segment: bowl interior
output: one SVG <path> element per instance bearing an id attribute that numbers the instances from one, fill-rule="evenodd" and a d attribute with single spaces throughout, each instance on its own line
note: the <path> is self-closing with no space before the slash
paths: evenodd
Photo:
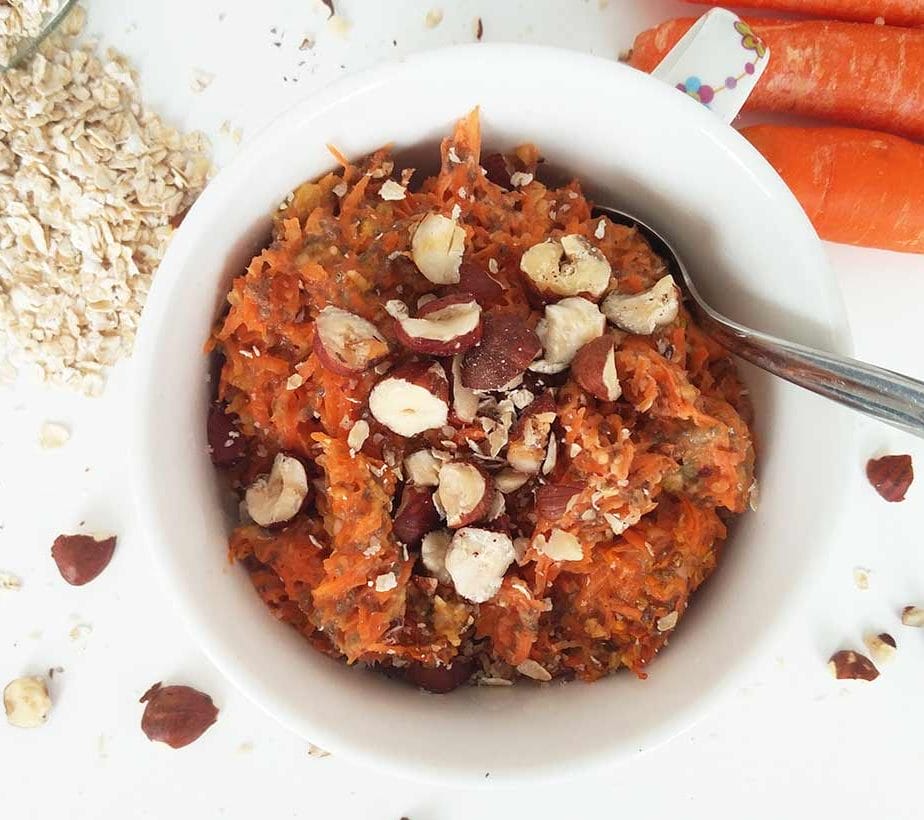
<path id="1" fill-rule="evenodd" d="M 365 671 L 341 665 L 320 655 L 267 613 L 242 571 L 225 563 L 229 525 L 206 449 L 204 422 L 209 392 L 206 357 L 199 354 L 228 285 L 266 238 L 271 212 L 289 189 L 333 166 L 327 142 L 354 157 L 392 141 L 398 150 L 436 146 L 458 118 L 479 104 L 486 145 L 499 149 L 532 140 L 560 171 L 577 176 L 596 199 L 636 213 L 672 238 L 715 307 L 746 324 L 844 353 L 849 345 L 841 304 L 814 231 L 781 182 L 744 140 L 691 100 L 624 66 L 606 60 L 542 48 L 480 45 L 434 52 L 343 81 L 294 109 L 248 145 L 202 196 L 178 232 L 152 290 L 137 348 L 138 396 L 136 449 L 138 516 L 167 587 L 212 660 L 249 696 L 298 733 L 338 753 L 415 776 L 480 783 L 490 770 L 492 783 L 524 777 L 560 775 L 634 754 L 687 727 L 739 672 L 795 598 L 826 544 L 844 495 L 846 417 L 830 405 L 755 370 L 745 370 L 758 414 L 760 507 L 737 523 L 718 571 L 697 596 L 671 644 L 650 668 L 647 682 L 622 673 L 600 683 L 463 689 L 447 697 L 428 695 Z"/>

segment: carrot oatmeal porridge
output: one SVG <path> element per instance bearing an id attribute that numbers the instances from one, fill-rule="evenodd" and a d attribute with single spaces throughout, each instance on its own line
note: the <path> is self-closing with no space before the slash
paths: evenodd
<path id="1" fill-rule="evenodd" d="M 540 155 L 533 145 L 482 157 L 477 110 L 466 116 L 442 144 L 440 172 L 418 183 L 412 169 L 397 170 L 386 148 L 354 163 L 336 153 L 340 169 L 294 190 L 274 217 L 272 241 L 234 281 L 208 347 L 221 363 L 217 397 L 207 421 L 212 460 L 241 498 L 241 519 L 229 547 L 274 615 L 300 632 L 316 649 L 347 662 L 370 665 L 432 691 L 446 692 L 466 682 L 505 685 L 524 678 L 596 680 L 624 666 L 640 677 L 676 627 L 694 591 L 715 568 L 730 519 L 747 509 L 754 469 L 750 405 L 730 357 L 693 323 L 664 264 L 635 229 L 595 216 L 577 181 L 555 189 L 539 180 Z"/>

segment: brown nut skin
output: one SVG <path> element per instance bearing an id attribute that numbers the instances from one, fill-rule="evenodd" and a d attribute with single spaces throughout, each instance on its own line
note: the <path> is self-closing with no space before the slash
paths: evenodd
<path id="1" fill-rule="evenodd" d="M 471 294 L 485 310 L 496 306 L 502 302 L 505 291 L 503 285 L 491 276 L 489 271 L 477 263 L 469 261 L 463 261 L 460 270 L 459 292 Z"/>
<path id="2" fill-rule="evenodd" d="M 207 419 L 207 439 L 210 457 L 214 466 L 221 468 L 228 468 L 238 463 L 246 453 L 247 445 L 245 437 L 239 432 L 237 415 L 226 413 L 224 405 L 218 402 L 211 404 Z"/>
<path id="3" fill-rule="evenodd" d="M 914 478 L 912 459 L 910 455 L 889 455 L 875 459 L 871 459 L 867 462 L 866 473 L 870 482 L 882 498 L 890 502 L 899 502 L 904 500 L 906 493 Z"/>
<path id="4" fill-rule="evenodd" d="M 400 254 L 392 258 L 386 262 L 386 266 L 392 274 L 392 278 L 397 281 L 402 281 L 413 280 L 420 275 L 418 270 L 412 259 L 408 255 Z"/>
<path id="5" fill-rule="evenodd" d="M 97 578 L 111 561 L 117 540 L 115 536 L 101 540 L 85 535 L 60 535 L 55 539 L 51 551 L 52 556 L 62 577 L 71 585 L 81 586 Z"/>
<path id="6" fill-rule="evenodd" d="M 585 485 L 574 482 L 547 484 L 540 487 L 536 495 L 536 511 L 539 516 L 550 521 L 556 521 L 564 515 L 571 499 L 585 489 Z"/>
<path id="7" fill-rule="evenodd" d="M 517 534 L 517 530 L 512 519 L 508 514 L 505 513 L 490 521 L 482 522 L 479 526 L 483 529 L 493 532 L 502 533 L 513 539 Z"/>
<path id="8" fill-rule="evenodd" d="M 159 681 L 151 687 L 141 698 L 139 702 L 146 704 L 141 722 L 142 731 L 151 740 L 165 743 L 175 749 L 188 745 L 200 737 L 210 726 L 216 722 L 219 710 L 214 705 L 210 696 L 191 687 L 178 685 L 163 686 Z"/>
<path id="9" fill-rule="evenodd" d="M 522 319 L 509 315 L 490 312 L 483 320 L 483 329 L 481 342 L 466 353 L 462 363 L 462 381 L 464 386 L 474 389 L 487 390 L 498 390 L 523 373 L 541 350 L 541 343 L 536 333 L 525 324 Z"/>
<path id="10" fill-rule="evenodd" d="M 440 516 L 433 502 L 433 492 L 432 488 L 407 484 L 403 489 L 400 503 L 393 519 L 393 532 L 396 539 L 410 548 L 417 548 L 425 535 L 440 524 Z"/>
<path id="11" fill-rule="evenodd" d="M 511 176 L 515 169 L 504 154 L 497 152 L 484 155 L 481 159 L 481 164 L 488 181 L 502 188 L 508 190 L 512 187 Z"/>
<path id="12" fill-rule="evenodd" d="M 424 388 L 448 405 L 449 399 L 449 381 L 444 368 L 437 360 L 422 359 L 409 361 L 398 365 L 387 373 L 381 381 L 385 381 L 389 379 L 399 379 Z"/>
<path id="13" fill-rule="evenodd" d="M 446 340 L 440 340 L 414 336 L 408 333 L 399 319 L 394 322 L 395 335 L 399 342 L 410 351 L 423 354 L 438 356 L 450 356 L 467 351 L 478 343 L 482 336 L 482 321 L 480 317 L 477 324 L 471 331 Z M 465 292 L 457 292 L 435 299 L 422 305 L 417 312 L 417 318 L 422 319 L 444 309 L 457 305 L 479 304 L 474 296 Z"/>
<path id="14" fill-rule="evenodd" d="M 857 680 L 872 681 L 879 677 L 879 672 L 871 660 L 865 656 L 852 650 L 841 650 L 833 654 L 829 661 L 829 666 L 837 679 L 842 680 Z"/>
<path id="15" fill-rule="evenodd" d="M 474 670 L 474 663 L 468 658 L 456 658 L 449 666 L 433 667 L 427 667 L 417 662 L 411 663 L 401 671 L 404 679 L 413 685 L 435 694 L 447 694 L 468 681 Z"/>
<path id="16" fill-rule="evenodd" d="M 571 364 L 571 375 L 575 382 L 587 393 L 601 401 L 614 401 L 621 396 L 621 389 L 617 378 L 614 386 L 605 384 L 604 373 L 609 359 L 615 375 L 615 362 L 610 358 L 615 356 L 617 340 L 612 334 L 605 334 L 584 345 L 577 353 Z"/>
<path id="17" fill-rule="evenodd" d="M 519 279 L 524 294 L 530 307 L 538 311 L 542 311 L 546 304 L 554 303 L 560 300 L 564 297 L 541 289 L 533 279 L 522 271 L 518 271 Z"/>

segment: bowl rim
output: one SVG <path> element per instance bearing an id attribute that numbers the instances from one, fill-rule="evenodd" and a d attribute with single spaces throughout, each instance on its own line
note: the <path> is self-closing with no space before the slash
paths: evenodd
<path id="1" fill-rule="evenodd" d="M 274 132 L 291 128 L 307 117 L 312 119 L 353 96 L 366 93 L 410 71 L 445 70 L 445 62 L 465 61 L 475 55 L 480 59 L 566 61 L 611 75 L 614 82 L 645 83 L 647 92 L 668 102 L 691 126 L 706 130 L 770 189 L 789 223 L 798 224 L 813 237 L 821 280 L 831 301 L 830 348 L 849 355 L 852 343 L 843 300 L 814 228 L 783 181 L 746 139 L 694 101 L 661 82 L 614 60 L 555 47 L 523 44 L 473 43 L 440 48 L 384 62 L 329 84 L 280 113 L 246 142 L 239 153 L 212 179 L 184 219 L 184 228 L 173 236 L 150 291 L 135 346 L 132 402 L 141 403 L 152 393 L 151 369 L 142 366 L 155 355 L 176 283 L 188 260 L 198 216 L 218 204 L 246 178 L 255 159 L 253 148 Z M 411 763 L 403 758 L 389 759 L 352 743 L 349 739 L 312 731 L 311 741 L 334 749 L 338 756 L 393 776 L 444 785 L 486 788 L 545 782 L 598 772 L 655 749 L 690 728 L 715 708 L 789 622 L 795 618 L 828 553 L 821 549 L 808 558 L 800 577 L 781 598 L 781 612 L 775 614 L 775 623 L 738 657 L 711 689 L 646 732 L 646 747 L 627 752 L 616 745 L 604 752 L 573 752 L 568 759 L 486 780 L 471 769 L 448 768 L 437 761 Z M 197 644 L 216 668 L 249 700 L 301 738 L 305 736 L 305 719 L 271 697 L 262 682 L 243 670 L 217 629 L 196 604 L 182 593 L 169 558 L 158 538 L 159 518 L 150 502 L 152 490 L 162 479 L 142 456 L 151 445 L 140 412 L 132 416 L 131 457 L 135 464 L 133 494 L 136 519 L 161 586 Z"/>

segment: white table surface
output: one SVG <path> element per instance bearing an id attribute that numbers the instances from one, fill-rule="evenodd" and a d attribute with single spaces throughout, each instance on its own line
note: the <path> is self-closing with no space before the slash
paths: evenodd
<path id="1" fill-rule="evenodd" d="M 843 443 L 855 456 L 850 513 L 837 527 L 837 545 L 811 599 L 737 692 L 691 731 L 605 775 L 524 790 L 461 791 L 393 779 L 332 757 L 309 759 L 305 741 L 290 734 L 234 690 L 205 659 L 152 581 L 149 561 L 129 507 L 130 465 L 124 464 L 130 361 L 116 368 L 104 398 L 91 400 L 24 381 L 0 392 L 0 569 L 22 576 L 22 591 L 0 591 L 0 681 L 61 666 L 52 683 L 55 705 L 50 723 L 36 731 L 17 730 L 0 721 L 0 816 L 7 818 L 236 818 L 275 817 L 447 820 L 451 818 L 746 817 L 808 816 L 819 812 L 838 819 L 922 817 L 920 778 L 924 756 L 924 632 L 900 626 L 896 614 L 906 603 L 924 603 L 924 514 L 920 478 L 904 504 L 887 505 L 868 487 L 862 469 L 868 456 L 909 451 L 924 466 L 922 443 L 866 420 L 857 420 L 855 438 Z M 484 18 L 484 39 L 552 44 L 613 57 L 627 47 L 636 30 L 685 8 L 672 0 L 497 0 L 443 1 L 444 21 L 435 29 L 425 28 L 425 12 L 441 4 L 410 0 L 337 0 L 338 10 L 353 26 L 344 40 L 326 29 L 321 4 L 315 0 L 161 0 L 155 3 L 90 0 L 89 30 L 136 61 L 146 100 L 182 126 L 202 128 L 215 138 L 217 160 L 226 161 L 237 147 L 218 131 L 223 120 L 243 129 L 245 141 L 278 112 L 335 78 L 393 56 L 473 39 L 474 18 Z M 924 258 L 828 245 L 829 256 L 841 283 L 860 356 L 923 378 Z M 218 723 L 183 752 L 149 742 L 140 731 L 138 696 L 161 679 L 190 684 L 211 693 L 222 710 Z M 119 533 L 118 548 L 110 568 L 90 586 L 75 589 L 62 582 L 48 554 L 54 536 L 79 529 Z M 861 648 L 860 637 L 868 628 L 890 631 L 900 641 L 897 659 L 874 684 L 845 684 L 831 679 L 824 664 L 831 651 L 846 645 Z M 66 422 L 74 435 L 61 451 L 40 451 L 36 436 L 44 419 Z M 215 74 L 214 83 L 199 95 L 189 89 L 194 67 Z M 871 569 L 869 590 L 859 592 L 852 579 L 856 565 Z M 317 39 L 313 51 L 297 50 L 305 35 Z"/>

